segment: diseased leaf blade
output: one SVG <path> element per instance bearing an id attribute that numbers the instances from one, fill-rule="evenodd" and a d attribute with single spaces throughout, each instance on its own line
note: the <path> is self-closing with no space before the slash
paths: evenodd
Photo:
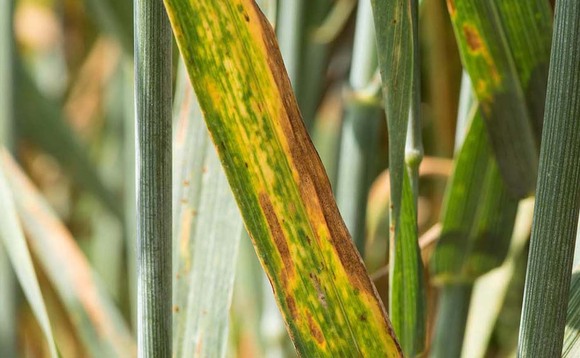
<path id="1" fill-rule="evenodd" d="M 400 356 L 400 351 L 381 303 L 339 214 L 323 167 L 304 128 L 271 28 L 253 1 L 247 0 L 222 1 L 206 0 L 197 1 L 165 0 L 169 17 L 212 138 L 261 262 L 268 275 L 295 346 L 302 356 L 341 355 Z"/>
<path id="2" fill-rule="evenodd" d="M 548 2 L 541 0 L 522 1 L 516 0 L 489 1 L 467 0 L 456 0 L 447 2 L 464 67 L 470 75 L 476 95 L 480 103 L 482 116 L 485 120 L 490 142 L 498 160 L 498 166 L 510 193 L 515 196 L 522 197 L 532 194 L 535 188 L 538 164 L 539 141 L 543 111 L 543 102 L 549 57 L 550 38 L 546 34 L 551 33 L 550 10 Z"/>

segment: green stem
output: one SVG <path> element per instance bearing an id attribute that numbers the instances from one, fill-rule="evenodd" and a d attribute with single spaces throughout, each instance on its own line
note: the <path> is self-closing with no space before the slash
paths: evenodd
<path id="1" fill-rule="evenodd" d="M 171 357 L 172 302 L 171 263 L 172 206 L 171 175 L 171 100 L 172 82 L 171 71 L 172 65 L 171 56 L 172 42 L 171 29 L 162 0 L 136 0 L 135 5 L 135 75 L 136 111 L 137 211 L 137 266 L 138 288 L 138 341 L 139 357 Z"/>
<path id="2" fill-rule="evenodd" d="M 451 358 L 460 357 L 469 309 L 471 293 L 473 287 L 470 282 L 465 284 L 446 284 L 441 287 L 439 295 L 438 314 L 434 329 L 435 335 L 430 355 L 433 358 Z"/>
<path id="3" fill-rule="evenodd" d="M 518 349 L 518 357 L 555 357 L 561 355 L 572 266 L 580 202 L 580 103 L 580 3 L 576 0 L 561 0 L 557 2 L 551 55 L 539 170 L 537 197 L 530 248 Z"/>

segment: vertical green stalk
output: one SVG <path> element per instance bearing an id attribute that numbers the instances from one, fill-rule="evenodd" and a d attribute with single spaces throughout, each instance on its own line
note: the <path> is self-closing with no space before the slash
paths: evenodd
<path id="1" fill-rule="evenodd" d="M 339 166 L 338 173 L 336 195 L 338 205 L 344 220 L 360 253 L 364 258 L 365 236 L 365 225 L 367 198 L 372 181 L 378 172 L 378 164 L 377 155 L 380 123 L 383 109 L 377 95 L 379 89 L 372 81 L 377 68 L 376 49 L 372 12 L 370 0 L 361 0 L 358 4 L 358 9 L 352 62 L 350 76 L 350 89 L 347 94 L 340 144 Z"/>
<path id="2" fill-rule="evenodd" d="M 522 317 L 518 347 L 518 356 L 523 357 L 554 357 L 561 356 L 574 249 L 580 204 L 580 115 L 580 3 L 576 0 L 560 0 L 556 6 L 555 22 L 552 46 L 540 157 L 537 198 L 530 247 L 529 262 L 527 270 Z"/>
<path id="3" fill-rule="evenodd" d="M 171 73 L 172 63 L 171 58 L 172 40 L 171 29 L 162 0 L 136 0 L 135 5 L 135 76 L 136 106 L 137 220 L 138 333 L 139 357 L 171 357 L 171 331 L 172 327 L 171 298 L 172 287 L 171 250 L 172 218 L 171 161 L 171 102 L 172 80 Z"/>

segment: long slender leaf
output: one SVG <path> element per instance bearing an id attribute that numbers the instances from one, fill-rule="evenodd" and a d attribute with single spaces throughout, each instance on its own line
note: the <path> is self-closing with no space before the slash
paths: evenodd
<path id="1" fill-rule="evenodd" d="M 543 109 L 538 103 L 543 102 L 550 43 L 551 23 L 550 17 L 551 13 L 548 2 L 543 0 L 520 1 L 516 0 L 495 0 L 489 1 L 467 0 L 447 1 L 460 51 L 462 61 L 471 78 L 486 124 L 492 147 L 498 159 L 498 165 L 509 190 L 512 194 L 522 197 L 533 193 L 537 171 L 539 140 Z"/>
<path id="2" fill-rule="evenodd" d="M 479 277 L 502 263 L 507 254 L 517 211 L 518 201 L 508 194 L 494 159 L 483 119 L 477 102 L 473 102 L 470 111 L 461 113 L 457 121 L 464 122 L 463 117 L 467 117 L 467 134 L 456 157 L 454 171 L 447 188 L 442 217 L 442 229 L 441 236 L 431 258 L 432 277 L 433 283 L 442 286 L 432 351 L 432 357 L 456 357 L 461 353 L 471 294 L 474 282 Z M 472 102 L 467 96 L 464 102 Z M 449 331 L 453 332 L 450 339 Z"/>
<path id="3" fill-rule="evenodd" d="M 391 190 L 390 231 L 390 310 L 396 334 L 400 337 L 405 355 L 413 356 L 423 351 L 425 341 L 425 302 L 422 263 L 418 246 L 416 198 L 416 172 L 422 156 L 415 149 L 419 142 L 413 144 L 413 155 L 409 156 L 406 152 L 407 135 L 410 117 L 414 117 L 412 123 L 419 123 L 418 100 L 418 54 L 416 40 L 418 13 L 418 1 L 384 1 L 372 0 L 377 40 L 379 66 L 383 83 L 383 91 L 389 134 L 389 165 Z M 411 165 L 407 172 L 406 163 Z"/>
<path id="4" fill-rule="evenodd" d="M 134 7 L 135 31 L 135 92 L 136 124 L 137 239 L 138 319 L 138 344 L 140 353 L 144 356 L 161 357 L 171 357 L 172 339 L 172 319 L 171 308 L 172 274 L 171 264 L 172 250 L 172 236 L 171 179 L 172 175 L 171 146 L 172 46 L 171 30 L 162 0 L 137 0 Z"/>
<path id="5" fill-rule="evenodd" d="M 135 344 L 120 314 L 101 286 L 74 240 L 21 170 L 13 161 L 5 151 L 1 155 L 2 168 L 4 168 L 10 189 L 13 194 L 17 212 L 30 243 L 30 248 L 59 295 L 66 308 L 72 322 L 82 341 L 93 356 L 122 357 L 131 357 L 136 355 Z"/>
<path id="6" fill-rule="evenodd" d="M 229 308 L 231 301 L 238 248 L 243 227 L 241 217 L 205 126 L 201 112 L 184 67 L 180 67 L 175 103 L 176 130 L 174 136 L 175 168 L 180 168 L 180 173 L 174 177 L 174 224 L 173 233 L 174 241 L 174 276 L 176 280 L 174 286 L 173 310 L 174 314 L 174 356 L 179 357 L 189 357 L 193 351 L 203 357 L 223 357 L 226 350 Z"/>
<path id="7" fill-rule="evenodd" d="M 49 319 L 33 265 L 31 257 L 16 210 L 12 195 L 4 173 L 4 169 L 0 166 L 0 213 L 0 238 L 6 251 L 7 255 L 10 260 L 15 273 L 35 315 L 47 342 L 51 356 L 54 358 L 58 356 L 57 350 Z"/>
<path id="8" fill-rule="evenodd" d="M 336 208 L 324 169 L 306 133 L 271 28 L 253 1 L 237 0 L 227 2 L 167 0 L 166 5 L 177 40 L 213 140 L 259 257 L 274 289 L 277 301 L 299 354 L 306 356 L 337 355 L 400 356 L 399 349 L 380 301 Z"/>
<path id="9" fill-rule="evenodd" d="M 580 46 L 580 2 L 572 0 L 562 0 L 557 3 L 555 21 L 555 27 L 550 65 L 540 160 L 537 197 L 531 241 L 518 350 L 519 356 L 552 357 L 561 355 L 566 313 L 565 308 L 568 296 L 580 205 L 580 131 Z"/>

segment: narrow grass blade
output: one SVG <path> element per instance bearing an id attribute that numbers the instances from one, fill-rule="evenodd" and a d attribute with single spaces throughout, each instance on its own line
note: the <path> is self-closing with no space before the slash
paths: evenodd
<path id="1" fill-rule="evenodd" d="M 15 84 L 14 91 L 16 126 L 19 135 L 29 140 L 53 156 L 71 175 L 78 184 L 91 193 L 108 209 L 118 218 L 122 218 L 122 212 L 117 200 L 113 194 L 103 182 L 99 174 L 92 163 L 86 150 L 75 136 L 70 127 L 66 122 L 59 107 L 41 94 L 21 65 L 17 64 L 15 71 Z"/>
<path id="2" fill-rule="evenodd" d="M 213 140 L 259 257 L 273 287 L 277 301 L 299 354 L 306 356 L 338 355 L 399 356 L 400 351 L 381 303 L 339 214 L 324 170 L 306 132 L 286 75 L 272 29 L 252 0 L 236 0 L 227 2 L 167 0 L 166 5 L 177 40 Z"/>
<path id="3" fill-rule="evenodd" d="M 413 125 L 419 123 L 418 100 L 418 47 L 416 43 L 416 37 L 418 14 L 418 1 L 384 1 L 372 0 L 376 32 L 379 64 L 383 86 L 383 91 L 389 134 L 389 163 L 391 194 L 390 227 L 390 310 L 396 334 L 400 338 L 405 354 L 411 356 L 418 354 L 423 350 L 425 342 L 425 302 L 422 263 L 418 246 L 416 199 L 416 171 L 421 160 L 420 155 L 411 159 L 406 151 L 408 135 L 409 118 L 413 117 L 411 137 L 411 141 L 416 141 L 413 134 L 421 136 Z M 411 143 L 413 153 L 420 142 Z M 405 164 L 410 164 L 408 172 Z"/>
<path id="4" fill-rule="evenodd" d="M 548 85 L 540 159 L 537 197 L 531 241 L 518 350 L 519 356 L 552 357 L 561 355 L 566 314 L 565 309 L 568 296 L 580 205 L 580 131 L 580 57 L 580 2 L 573 0 L 562 0 L 557 3 Z"/>
<path id="5" fill-rule="evenodd" d="M 499 1 L 458 0 L 447 2 L 460 50 L 462 61 L 471 78 L 486 124 L 492 146 L 498 160 L 498 166 L 511 194 L 521 197 L 533 194 L 538 162 L 539 132 L 543 108 L 538 102 L 542 102 L 549 56 L 551 25 L 549 3 L 543 0 L 520 1 L 516 0 Z"/>
<path id="6" fill-rule="evenodd" d="M 580 269 L 578 267 L 573 271 L 571 280 L 568 307 L 562 355 L 563 358 L 572 358 L 580 356 L 580 279 Z"/>
<path id="7" fill-rule="evenodd" d="M 78 334 L 90 353 L 96 357 L 132 357 L 136 355 L 135 344 L 118 310 L 99 284 L 89 265 L 71 235 L 55 215 L 22 171 L 17 166 L 7 153 L 3 152 L 0 158 L 11 190 L 13 194 L 17 212 L 29 241 L 31 250 L 59 295 Z"/>
<path id="8" fill-rule="evenodd" d="M 137 215 L 138 342 L 140 355 L 144 357 L 171 357 L 172 339 L 172 315 L 171 311 L 172 291 L 172 212 L 171 199 L 172 171 L 171 124 L 172 70 L 172 40 L 171 29 L 162 0 L 137 0 L 134 7 L 135 31 L 135 84 Z"/>
<path id="9" fill-rule="evenodd" d="M 57 350 L 49 319 L 33 265 L 31 257 L 16 210 L 11 191 L 5 178 L 4 169 L 0 166 L 0 213 L 0 238 L 20 284 L 35 315 L 47 342 L 51 356 L 54 358 L 58 357 Z"/>
<path id="10" fill-rule="evenodd" d="M 192 352 L 205 357 L 221 357 L 225 356 L 228 333 L 228 316 L 232 295 L 239 242 L 243 228 L 242 220 L 222 168 L 210 139 L 196 98 L 184 67 L 180 65 L 175 105 L 176 130 L 174 134 L 174 168 L 178 169 L 174 179 L 173 191 L 174 219 L 173 229 L 174 245 L 174 267 L 173 324 L 174 328 L 173 349 L 175 357 L 190 357 Z"/>

